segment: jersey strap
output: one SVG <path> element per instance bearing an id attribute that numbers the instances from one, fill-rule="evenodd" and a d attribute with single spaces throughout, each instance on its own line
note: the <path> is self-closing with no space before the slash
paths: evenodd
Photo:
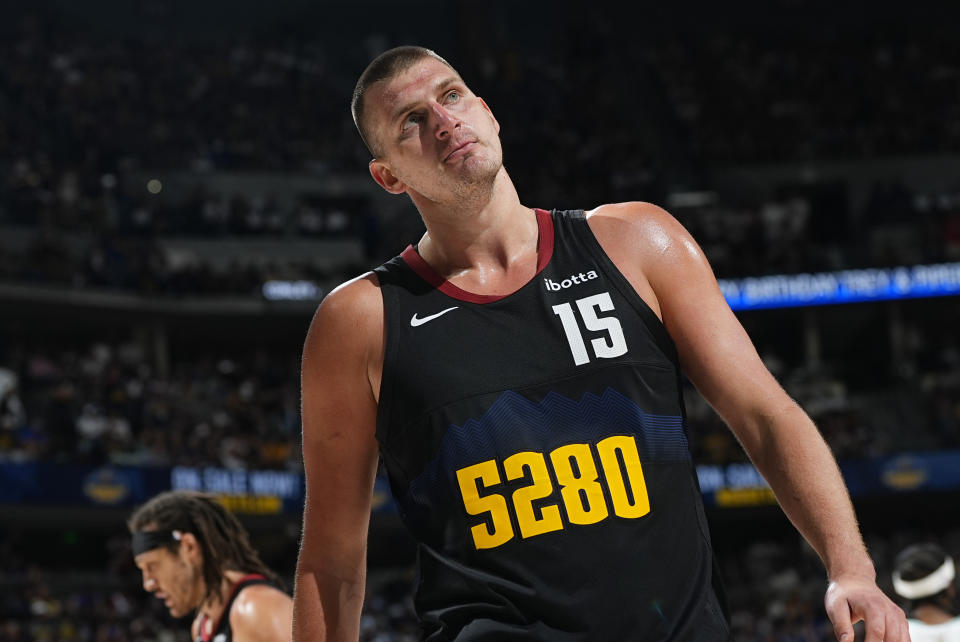
<path id="1" fill-rule="evenodd" d="M 208 634 L 205 630 L 208 619 L 204 614 L 201 618 L 197 642 L 211 642 L 217 634 L 222 633 L 226 636 L 215 642 L 230 642 L 232 635 L 229 623 L 229 614 L 234 602 L 241 590 L 249 586 L 263 584 L 273 585 L 266 577 L 260 574 L 246 574 L 234 586 L 226 602 L 223 610 Z"/>

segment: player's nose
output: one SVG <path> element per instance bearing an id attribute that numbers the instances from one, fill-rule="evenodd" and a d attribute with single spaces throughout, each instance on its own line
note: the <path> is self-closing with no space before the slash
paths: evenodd
<path id="1" fill-rule="evenodd" d="M 143 579 L 143 587 L 145 591 L 150 592 L 155 591 L 157 587 L 155 579 L 144 574 Z"/>
<path id="2" fill-rule="evenodd" d="M 447 138 L 452 134 L 454 130 L 460 126 L 461 121 L 444 108 L 442 105 L 436 104 L 431 106 L 432 115 L 436 125 L 435 130 L 435 134 L 439 139 L 443 140 Z"/>

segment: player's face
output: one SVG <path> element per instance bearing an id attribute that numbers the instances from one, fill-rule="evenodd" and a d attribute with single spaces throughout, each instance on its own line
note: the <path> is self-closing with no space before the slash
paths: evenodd
<path id="1" fill-rule="evenodd" d="M 202 576 L 199 568 L 189 562 L 180 555 L 171 552 L 165 548 L 157 548 L 137 555 L 133 560 L 142 573 L 144 589 L 163 601 L 173 617 L 183 617 L 197 608 L 202 600 Z"/>
<path id="2" fill-rule="evenodd" d="M 371 172 L 376 180 L 389 191 L 398 193 L 411 190 L 440 203 L 479 184 L 491 184 L 502 166 L 502 149 L 499 138 L 499 125 L 487 105 L 469 89 L 455 71 L 434 58 L 426 57 L 390 80 L 375 84 L 368 93 L 371 129 L 382 151 L 381 157 L 371 163 Z M 385 171 L 387 175 L 378 177 L 378 171 Z"/>

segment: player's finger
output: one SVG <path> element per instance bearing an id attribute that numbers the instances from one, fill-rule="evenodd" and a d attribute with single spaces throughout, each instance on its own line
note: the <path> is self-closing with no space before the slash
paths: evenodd
<path id="1" fill-rule="evenodd" d="M 891 642 L 889 638 L 885 638 L 886 632 L 886 620 L 885 613 L 879 609 L 873 608 L 868 611 L 867 615 L 864 619 L 865 629 L 865 634 L 864 642 Z"/>
<path id="2" fill-rule="evenodd" d="M 833 601 L 827 610 L 829 618 L 833 624 L 836 637 L 839 642 L 852 642 L 854 638 L 854 633 L 848 603 L 844 600 L 838 601 Z"/>
<path id="3" fill-rule="evenodd" d="M 905 617 L 903 617 L 903 612 L 898 608 L 891 613 L 887 615 L 886 626 L 885 642 L 910 642 L 909 632 Z"/>

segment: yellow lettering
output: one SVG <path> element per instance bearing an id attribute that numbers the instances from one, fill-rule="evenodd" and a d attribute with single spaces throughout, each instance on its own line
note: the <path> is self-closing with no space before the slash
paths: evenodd
<path id="1" fill-rule="evenodd" d="M 217 500 L 230 512 L 246 514 L 277 514 L 282 512 L 283 503 L 281 498 L 276 496 L 234 495 L 218 495 Z"/>
<path id="2" fill-rule="evenodd" d="M 478 480 L 486 487 L 498 485 L 501 481 L 495 460 L 489 460 L 456 471 L 465 509 L 469 515 L 477 515 L 490 513 L 492 524 L 492 532 L 487 524 L 478 524 L 470 527 L 477 550 L 497 547 L 512 539 L 514 535 L 505 498 L 499 494 L 479 495 Z"/>
<path id="3" fill-rule="evenodd" d="M 588 444 L 570 444 L 556 449 L 549 454 L 561 489 L 561 493 L 570 523 L 585 525 L 597 523 L 608 516 L 608 511 L 601 487 L 597 480 L 598 474 L 593 455 Z M 578 470 L 576 475 L 572 467 L 575 461 Z"/>
<path id="4" fill-rule="evenodd" d="M 533 501 L 547 497 L 553 492 L 553 487 L 543 454 L 535 452 L 520 452 L 504 460 L 504 470 L 508 480 L 521 479 L 524 475 L 524 469 L 528 469 L 534 484 L 515 490 L 512 497 L 521 536 L 526 538 L 552 531 L 561 530 L 563 526 L 558 506 L 553 504 L 542 507 L 542 517 L 537 519 L 532 505 Z"/>
<path id="5" fill-rule="evenodd" d="M 529 475 L 530 483 L 515 490 L 511 497 L 515 523 L 523 539 L 562 529 L 566 526 L 558 503 L 552 503 L 534 509 L 534 503 L 551 496 L 555 489 L 553 479 L 558 483 L 568 523 L 582 525 L 594 524 L 607 518 L 611 511 L 619 517 L 633 519 L 647 515 L 651 510 L 647 486 L 635 436 L 615 435 L 596 443 L 596 456 L 589 443 L 563 445 L 549 453 L 549 464 L 544 453 L 529 451 L 516 453 L 502 461 L 505 481 L 525 480 Z M 513 539 L 515 533 L 507 497 L 499 493 L 480 494 L 482 490 L 503 484 L 497 460 L 488 460 L 455 471 L 467 514 L 489 516 L 484 521 L 470 527 L 476 550 L 495 548 Z M 717 504 L 762 500 L 759 493 L 734 497 L 717 492 Z M 607 487 L 610 497 L 609 504 L 602 485 Z M 598 458 L 602 477 L 598 471 Z"/>
<path id="6" fill-rule="evenodd" d="M 599 442 L 597 448 L 612 502 L 614 514 L 626 518 L 638 518 L 650 512 L 649 498 L 635 438 L 631 436 L 611 436 Z M 626 470 L 626 480 L 623 476 L 617 454 L 619 452 Z M 626 489 L 628 483 L 634 499 L 631 504 Z"/>

